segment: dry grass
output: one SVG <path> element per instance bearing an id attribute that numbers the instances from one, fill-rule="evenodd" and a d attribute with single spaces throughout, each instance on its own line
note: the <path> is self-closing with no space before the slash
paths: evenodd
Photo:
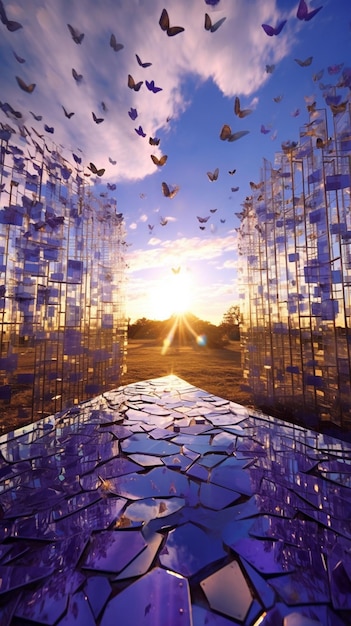
<path id="1" fill-rule="evenodd" d="M 164 354 L 162 354 L 162 344 L 155 341 L 141 340 L 129 340 L 127 358 L 127 372 L 122 378 L 123 385 L 171 374 L 176 375 L 199 388 L 224 398 L 249 406 L 253 406 L 252 398 L 250 394 L 241 390 L 242 376 L 240 348 L 240 342 L 232 342 L 229 348 L 221 349 L 213 349 L 206 347 L 193 348 L 188 346 L 182 346 L 178 348 L 172 347 Z"/>

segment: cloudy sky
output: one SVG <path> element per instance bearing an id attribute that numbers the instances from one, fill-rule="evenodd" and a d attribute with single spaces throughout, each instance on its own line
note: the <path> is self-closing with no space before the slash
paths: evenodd
<path id="1" fill-rule="evenodd" d="M 118 209 L 125 217 L 128 247 L 127 315 L 133 320 L 143 317 L 161 319 L 187 308 L 203 319 L 219 324 L 228 307 L 237 302 L 236 278 L 237 272 L 236 231 L 241 204 L 250 193 L 250 181 L 259 181 L 264 158 L 272 162 L 283 141 L 298 139 L 300 127 L 309 120 L 306 105 L 311 98 L 325 109 L 325 95 L 339 80 L 341 67 L 351 66 L 351 0 L 308 0 L 307 11 L 323 6 L 310 20 L 297 19 L 298 0 L 118 0 L 2 0 L 6 18 L 2 20 L 0 44 L 1 66 L 0 99 L 22 113 L 21 122 L 35 129 L 60 146 L 71 161 L 73 152 L 82 156 L 83 164 L 105 169 L 104 175 L 96 180 L 97 192 L 114 184 Z M 220 133 L 224 123 L 241 136 L 233 142 L 221 141 Z M 163 9 L 167 10 L 170 33 L 175 25 L 185 29 L 171 36 L 159 24 Z M 276 26 L 287 20 L 279 35 L 268 36 L 261 25 Z M 9 31 L 5 19 L 20 22 L 22 28 Z M 162 182 L 176 192 L 173 198 L 164 196 Z M 251 112 L 240 117 L 233 105 L 238 97 L 241 109 Z M 30 93 L 19 86 L 16 76 L 35 89 Z M 159 166 L 152 161 L 151 154 L 158 159 L 167 154 L 166 164 Z M 0 122 L 9 122 L 4 112 L 0 110 Z M 212 29 L 205 30 L 205 13 Z M 150 138 L 161 140 L 158 145 L 150 145 Z M 141 82 L 139 91 L 130 87 Z M 55 132 L 45 131 L 44 123 Z"/>

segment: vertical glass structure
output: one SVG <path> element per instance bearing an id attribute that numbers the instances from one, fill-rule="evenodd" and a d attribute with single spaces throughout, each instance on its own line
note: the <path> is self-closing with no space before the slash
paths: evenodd
<path id="1" fill-rule="evenodd" d="M 326 110 L 316 110 L 314 104 L 308 105 L 309 121 L 300 131 L 299 141 L 282 144 L 282 151 L 276 154 L 274 166 L 264 161 L 260 183 L 251 183 L 252 195 L 246 199 L 240 217 L 239 240 L 241 309 L 244 313 L 243 339 L 245 384 L 252 392 L 255 400 L 259 405 L 278 408 L 289 412 L 305 424 L 316 426 L 327 420 L 347 429 L 351 428 L 351 362 L 350 358 L 351 270 L 351 223 L 350 200 L 351 126 L 350 104 L 338 108 L 329 102 L 333 116 L 333 135 L 329 136 Z"/>
<path id="2" fill-rule="evenodd" d="M 44 142 L 31 141 L 12 143 L 12 132 L 3 127 L 1 131 L 0 215 L 0 409 L 4 422 L 31 421 L 63 409 L 118 385 L 123 367 L 126 341 L 126 326 L 124 294 L 124 223 L 122 214 L 117 213 L 116 201 L 105 192 L 96 193 L 89 177 L 84 175 L 80 157 L 74 154 L 71 164 L 58 149 L 49 150 Z"/>

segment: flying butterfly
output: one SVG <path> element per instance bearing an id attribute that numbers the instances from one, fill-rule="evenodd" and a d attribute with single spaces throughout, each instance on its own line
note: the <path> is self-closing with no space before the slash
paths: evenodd
<path id="1" fill-rule="evenodd" d="M 319 73 L 313 74 L 312 79 L 315 82 L 319 82 L 322 78 L 324 73 L 324 69 L 323 69 L 318 72 Z"/>
<path id="2" fill-rule="evenodd" d="M 252 113 L 252 109 L 246 109 L 242 110 L 240 107 L 240 100 L 237 96 L 235 99 L 234 106 L 234 112 L 239 118 L 243 118 Z"/>
<path id="3" fill-rule="evenodd" d="M 116 53 L 124 48 L 124 45 L 120 43 L 118 43 L 114 34 L 111 34 L 110 39 L 110 46 Z"/>
<path id="4" fill-rule="evenodd" d="M 77 44 L 81 44 L 82 41 L 84 37 L 84 33 L 78 33 L 80 32 L 69 24 L 67 24 L 67 26 L 71 34 L 73 41 Z"/>
<path id="5" fill-rule="evenodd" d="M 295 62 L 300 66 L 303 67 L 307 67 L 311 65 L 313 58 L 313 56 L 311 56 L 303 60 L 302 60 L 295 58 Z"/>
<path id="6" fill-rule="evenodd" d="M 273 64 L 266 64 L 266 73 L 271 74 L 273 73 L 275 69 L 275 65 Z"/>
<path id="7" fill-rule="evenodd" d="M 237 192 L 239 189 L 238 185 L 237 187 L 231 187 L 231 191 L 233 192 Z"/>
<path id="8" fill-rule="evenodd" d="M 209 220 L 210 216 L 203 217 L 199 216 L 197 216 L 198 221 L 201 223 L 205 223 Z"/>
<path id="9" fill-rule="evenodd" d="M 117 161 L 113 159 L 110 157 L 109 156 L 109 161 L 112 165 L 116 165 Z"/>
<path id="10" fill-rule="evenodd" d="M 140 81 L 137 83 L 136 84 L 133 78 L 129 73 L 128 75 L 128 86 L 129 88 L 134 90 L 135 91 L 139 91 L 143 83 L 143 81 Z"/>
<path id="11" fill-rule="evenodd" d="M 218 209 L 210 209 L 210 213 L 214 214 L 217 210 Z"/>
<path id="12" fill-rule="evenodd" d="M 266 34 L 269 36 L 279 35 L 285 25 L 287 20 L 283 20 L 283 21 L 279 23 L 276 27 L 266 24 L 262 24 L 262 27 Z"/>
<path id="13" fill-rule="evenodd" d="M 10 20 L 7 17 L 5 9 L 3 5 L 3 2 L 0 0 L 0 19 L 1 21 L 6 27 L 10 32 L 14 32 L 22 28 L 22 24 L 18 22 Z"/>
<path id="14" fill-rule="evenodd" d="M 72 69 L 72 75 L 74 79 L 77 83 L 77 84 L 81 83 L 83 79 L 83 75 L 78 73 L 73 67 Z"/>
<path id="15" fill-rule="evenodd" d="M 155 138 L 150 137 L 149 140 L 149 144 L 151 145 L 158 146 L 160 142 L 160 138 L 159 140 L 156 136 Z"/>
<path id="16" fill-rule="evenodd" d="M 261 124 L 260 132 L 263 134 L 266 134 L 270 133 L 271 129 L 268 128 L 263 125 L 265 124 Z"/>
<path id="17" fill-rule="evenodd" d="M 16 76 L 16 79 L 18 84 L 21 89 L 27 93 L 32 93 L 34 90 L 36 86 L 37 85 L 33 83 L 28 85 L 20 77 Z"/>
<path id="18" fill-rule="evenodd" d="M 344 64 L 345 63 L 341 63 L 341 64 L 332 65 L 327 67 L 328 74 L 331 75 L 338 74 L 341 70 Z"/>
<path id="19" fill-rule="evenodd" d="M 296 17 L 297 15 L 297 18 L 304 21 L 308 21 L 312 19 L 323 7 L 321 6 L 317 8 L 310 11 L 308 11 L 308 8 L 306 3 L 305 0 L 300 0 L 298 7 Z"/>
<path id="20" fill-rule="evenodd" d="M 38 115 L 34 114 L 31 110 L 30 113 L 36 121 L 41 121 L 42 119 L 42 115 Z"/>
<path id="21" fill-rule="evenodd" d="M 74 115 L 74 112 L 70 112 L 69 114 L 63 105 L 62 106 L 65 116 L 66 117 L 69 119 Z"/>
<path id="22" fill-rule="evenodd" d="M 98 169 L 95 165 L 94 163 L 90 162 L 88 169 L 94 174 L 100 177 L 105 173 L 105 169 L 104 168 Z"/>
<path id="23" fill-rule="evenodd" d="M 173 268 L 172 266 L 172 270 L 173 274 L 178 274 L 180 273 L 180 269 L 181 269 L 179 265 L 177 268 Z"/>
<path id="24" fill-rule="evenodd" d="M 226 19 L 226 17 L 221 18 L 221 19 L 214 23 L 213 24 L 210 17 L 206 12 L 205 17 L 205 21 L 204 26 L 205 30 L 212 32 L 213 32 L 217 31 L 219 27 L 223 24 Z"/>
<path id="25" fill-rule="evenodd" d="M 179 190 L 179 186 L 175 186 L 174 188 L 170 188 L 168 184 L 166 182 L 162 182 L 162 191 L 164 196 L 171 199 L 175 197 Z"/>
<path id="26" fill-rule="evenodd" d="M 14 50 L 13 52 L 14 56 L 17 61 L 21 64 L 25 63 L 26 60 L 22 57 L 20 57 Z"/>
<path id="27" fill-rule="evenodd" d="M 146 135 L 146 134 L 143 130 L 142 126 L 140 124 L 139 127 L 134 129 L 136 133 L 140 136 L 144 138 Z"/>
<path id="28" fill-rule="evenodd" d="M 168 13 L 166 9 L 163 9 L 161 15 L 159 22 L 159 24 L 162 30 L 166 32 L 168 36 L 174 36 L 184 31 L 184 28 L 179 26 L 174 26 L 170 27 L 170 25 Z"/>
<path id="29" fill-rule="evenodd" d="M 283 97 L 283 95 L 279 95 L 275 97 L 273 97 L 273 101 L 276 103 L 280 103 L 282 101 Z"/>
<path id="30" fill-rule="evenodd" d="M 166 155 L 162 155 L 159 160 L 155 155 L 150 155 L 152 160 L 154 164 L 161 167 L 162 166 L 165 164 L 168 158 L 168 156 Z"/>
<path id="31" fill-rule="evenodd" d="M 146 68 L 151 66 L 153 64 L 150 62 L 142 62 L 138 54 L 135 54 L 138 63 L 142 68 Z"/>
<path id="32" fill-rule="evenodd" d="M 167 218 L 163 218 L 161 215 L 160 220 L 160 222 L 161 226 L 165 226 L 168 222 Z"/>
<path id="33" fill-rule="evenodd" d="M 138 116 L 137 110 L 134 108 L 132 106 L 128 112 L 129 117 L 134 121 Z"/>
<path id="34" fill-rule="evenodd" d="M 207 174 L 207 176 L 210 182 L 213 182 L 217 180 L 218 178 L 219 172 L 219 168 L 217 168 L 212 172 L 208 171 Z"/>
<path id="35" fill-rule="evenodd" d="M 44 128 L 46 132 L 53 134 L 54 132 L 54 127 L 51 127 L 46 124 L 44 124 Z"/>
<path id="36" fill-rule="evenodd" d="M 92 112 L 92 116 L 95 123 L 98 124 L 102 123 L 104 120 L 104 118 L 98 118 L 94 112 Z"/>
<path id="37" fill-rule="evenodd" d="M 152 93 L 157 93 L 163 89 L 160 87 L 155 86 L 155 84 L 154 80 L 150 81 L 150 82 L 146 80 L 145 83 L 148 90 L 154 92 Z"/>
<path id="38" fill-rule="evenodd" d="M 221 130 L 220 135 L 220 139 L 223 141 L 233 142 L 239 139 L 249 133 L 249 131 L 239 131 L 233 134 L 230 125 L 224 124 Z"/>

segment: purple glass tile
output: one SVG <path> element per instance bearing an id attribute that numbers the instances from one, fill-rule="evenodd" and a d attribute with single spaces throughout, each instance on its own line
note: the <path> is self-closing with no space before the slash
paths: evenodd
<path id="1" fill-rule="evenodd" d="M 192 576 L 209 564 L 222 558 L 227 554 L 224 550 L 222 544 L 214 534 L 208 533 L 191 523 L 187 523 L 171 531 L 168 535 L 166 543 L 160 554 L 160 561 L 163 566 L 179 573 L 185 576 Z"/>
<path id="2" fill-rule="evenodd" d="M 311 557 L 309 551 L 291 546 L 287 546 L 281 541 L 258 540 L 251 538 L 242 538 L 238 543 L 233 546 L 233 550 L 246 560 L 257 570 L 262 573 L 269 574 L 284 574 L 295 571 L 298 568 L 304 568 L 311 565 Z"/>
<path id="3" fill-rule="evenodd" d="M 247 461 L 243 460 L 238 460 L 234 457 L 230 457 L 214 468 L 211 472 L 210 481 L 216 484 L 233 490 L 248 496 L 252 495 L 253 489 L 250 478 L 250 474 L 243 468 L 247 465 Z"/>
<path id="4" fill-rule="evenodd" d="M 96 626 L 96 622 L 91 609 L 87 596 L 82 592 L 78 592 L 70 597 L 68 609 L 66 614 L 57 624 L 57 626 L 80 626 L 84 624 L 84 626 Z"/>
<path id="5" fill-rule="evenodd" d="M 231 618 L 225 617 L 217 613 L 215 613 L 210 610 L 198 605 L 192 605 L 193 626 L 233 626 L 233 621 Z"/>
<path id="6" fill-rule="evenodd" d="M 161 457 L 146 454 L 136 453 L 134 454 L 129 454 L 128 456 L 131 463 L 132 461 L 139 466 L 139 470 L 134 471 L 142 471 L 144 467 L 154 467 L 163 465 L 163 458 Z"/>
<path id="7" fill-rule="evenodd" d="M 84 586 L 84 591 L 87 597 L 93 614 L 96 620 L 103 608 L 107 602 L 112 590 L 111 586 L 108 579 L 102 576 L 90 576 L 87 580 Z"/>
<path id="8" fill-rule="evenodd" d="M 158 551 L 163 540 L 163 535 L 158 533 L 157 532 L 145 535 L 145 530 L 143 535 L 147 543 L 146 548 L 125 568 L 122 571 L 114 580 L 121 580 L 143 575 L 147 573 L 155 559 Z"/>
<path id="9" fill-rule="evenodd" d="M 183 498 L 171 497 L 166 499 L 156 498 L 149 498 L 143 499 L 133 502 L 128 506 L 126 508 L 124 512 L 124 517 L 132 521 L 137 521 L 145 524 L 154 519 L 161 517 L 166 517 L 176 512 L 185 506 L 185 501 Z"/>
<path id="10" fill-rule="evenodd" d="M 203 506 L 215 510 L 219 510 L 224 508 L 232 504 L 241 497 L 241 495 L 230 489 L 225 488 L 211 483 L 202 483 L 200 487 L 200 501 Z"/>
<path id="11" fill-rule="evenodd" d="M 258 596 L 262 605 L 267 609 L 271 608 L 274 604 L 276 597 L 275 592 L 266 580 L 262 577 L 258 573 L 252 566 L 243 559 L 241 559 L 244 571 L 249 578 L 251 582 L 252 588 L 255 589 Z"/>
<path id="12" fill-rule="evenodd" d="M 6 565 L 8 566 L 0 566 L 0 595 L 22 587 L 50 576 L 52 572 L 52 568 L 28 567 L 19 567 Z"/>
<path id="13" fill-rule="evenodd" d="M 20 600 L 20 596 L 18 594 L 17 597 L 12 598 L 5 604 L 7 605 L 0 606 L 0 622 L 1 626 L 11 626 L 13 616 L 15 612 L 17 604 Z"/>
<path id="14" fill-rule="evenodd" d="M 189 480 L 184 476 L 178 472 L 164 467 L 157 467 L 144 474 L 133 474 L 121 477 L 116 480 L 111 480 L 115 492 L 122 496 L 130 499 L 134 499 L 152 497 L 167 497 L 172 496 L 185 497 L 189 491 Z"/>
<path id="15" fill-rule="evenodd" d="M 132 437 L 125 439 L 121 442 L 121 447 L 124 453 L 128 454 L 131 453 L 140 453 L 157 455 L 161 456 L 180 453 L 180 449 L 179 446 L 167 441 L 157 440 L 152 439 L 146 434 L 134 434 Z"/>
<path id="16" fill-rule="evenodd" d="M 146 626 L 192 626 L 190 596 L 187 580 L 173 573 L 159 568 L 155 568 L 122 591 L 109 602 L 103 614 L 100 626 L 116 626 L 116 616 L 123 616 L 123 626 L 135 626 L 139 624 Z"/>
<path id="17" fill-rule="evenodd" d="M 170 468 L 178 469 L 185 472 L 192 465 L 193 461 L 191 458 L 182 454 L 175 455 L 168 456 L 161 458 L 164 465 Z"/>
<path id="18" fill-rule="evenodd" d="M 55 534 L 60 537 L 64 536 L 66 537 L 78 532 L 89 532 L 108 529 L 107 528 L 119 518 L 120 514 L 126 503 L 125 498 L 113 498 L 109 497 L 100 500 L 94 504 L 85 508 L 81 509 L 67 517 L 59 519 L 49 526 Z"/>
<path id="19" fill-rule="evenodd" d="M 86 569 L 90 569 L 96 571 L 110 572 L 116 574 L 122 570 L 148 545 L 139 531 L 129 530 L 117 530 L 115 531 L 103 531 L 92 536 L 88 551 L 83 561 L 82 566 Z"/>
<path id="20" fill-rule="evenodd" d="M 200 465 L 196 463 L 194 463 L 186 472 L 187 476 L 203 481 L 207 481 L 209 473 L 207 469 Z"/>
<path id="21" fill-rule="evenodd" d="M 65 589 L 63 589 L 56 585 L 54 586 L 51 582 L 45 584 L 36 591 L 29 591 L 24 593 L 18 605 L 15 613 L 16 617 L 36 623 L 41 623 L 52 626 L 61 618 L 67 609 L 68 601 L 68 595 Z"/>
<path id="22" fill-rule="evenodd" d="M 250 609 L 253 599 L 250 589 L 238 563 L 233 561 L 201 581 L 200 584 L 206 596 L 211 608 L 240 622 L 244 621 Z"/>
<path id="23" fill-rule="evenodd" d="M 326 604 L 330 602 L 330 595 L 327 577 L 323 571 L 317 573 L 311 569 L 305 568 L 301 568 L 300 570 L 287 575 L 270 579 L 270 584 L 287 604 L 291 606 L 301 604 Z"/>
<path id="24" fill-rule="evenodd" d="M 339 544 L 336 544 L 328 557 L 328 574 L 333 607 L 336 609 L 351 611 L 351 558 L 350 547 L 346 548 Z"/>

